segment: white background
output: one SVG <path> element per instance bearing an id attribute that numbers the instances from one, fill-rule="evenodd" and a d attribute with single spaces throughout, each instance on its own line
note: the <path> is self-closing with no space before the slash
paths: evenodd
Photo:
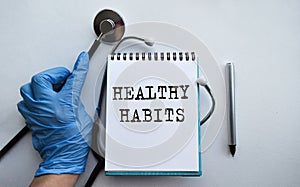
<path id="1" fill-rule="evenodd" d="M 2 0 L 0 8 L 0 51 L 1 56 L 0 81 L 1 85 L 0 110 L 0 148 L 22 127 L 23 121 L 16 109 L 16 105 L 20 98 L 18 89 L 21 85 L 29 81 L 32 75 L 42 70 L 56 66 L 65 66 L 71 68 L 78 54 L 89 47 L 95 36 L 92 27 L 92 22 L 97 12 L 104 8 L 111 8 L 120 13 L 128 24 L 146 21 L 158 21 L 178 25 L 190 31 L 205 43 L 222 68 L 225 62 L 232 61 L 236 63 L 236 91 L 238 144 L 236 156 L 233 158 L 229 155 L 227 145 L 227 127 L 223 126 L 214 143 L 203 155 L 203 176 L 199 178 L 131 177 L 105 177 L 102 172 L 97 179 L 94 186 L 239 186 L 300 186 L 300 180 L 300 114 L 300 23 L 300 1 L 283 0 L 245 1 L 228 0 L 224 1 L 217 0 L 207 1 L 138 1 L 73 1 L 69 0 L 61 1 L 14 0 L 6 1 Z M 38 155 L 31 146 L 30 135 L 27 135 L 14 149 L 0 161 L 0 176 L 1 186 L 25 186 L 29 184 L 40 160 Z M 81 177 L 78 186 L 81 186 L 89 172 L 95 165 L 92 158 L 88 162 L 87 173 Z"/>

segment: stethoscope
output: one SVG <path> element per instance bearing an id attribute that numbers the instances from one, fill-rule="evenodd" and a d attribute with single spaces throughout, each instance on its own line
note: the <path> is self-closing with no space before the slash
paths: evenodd
<path id="1" fill-rule="evenodd" d="M 116 43 L 109 54 L 114 54 L 120 45 L 124 42 L 128 40 L 135 40 L 143 42 L 147 46 L 154 46 L 154 41 L 148 39 L 135 36 L 127 36 L 123 37 L 125 30 L 125 26 L 124 22 L 122 18 L 119 14 L 112 10 L 105 9 L 99 12 L 96 16 L 93 23 L 95 34 L 96 32 L 97 37 L 92 44 L 88 51 L 89 57 L 91 59 L 101 43 Z M 200 77 L 197 81 L 198 85 L 203 86 L 208 93 L 211 99 L 212 104 L 209 110 L 206 114 L 200 121 L 200 125 L 202 125 L 210 118 L 214 111 L 216 103 L 208 83 L 204 77 Z M 25 134 L 30 130 L 25 126 L 22 130 L 18 132 L 16 136 L 9 141 L 3 148 L 0 152 L 0 160 Z M 100 171 L 103 167 L 104 163 L 104 158 L 102 157 L 93 150 L 92 149 L 93 155 L 97 158 L 98 162 L 91 174 L 85 186 L 91 186 Z M 104 99 L 104 94 L 106 78 L 106 69 L 102 79 L 102 83 L 97 110 L 98 119 L 100 116 L 100 107 Z"/>
<path id="2" fill-rule="evenodd" d="M 111 10 L 106 9 L 99 12 L 96 16 L 94 20 L 94 30 L 97 36 L 98 36 L 93 43 L 88 51 L 90 59 L 92 58 L 97 49 L 100 45 L 102 41 L 112 43 L 117 42 L 111 50 L 110 54 L 114 54 L 120 45 L 127 40 L 135 40 L 143 42 L 146 46 L 153 46 L 155 42 L 149 39 L 133 36 L 129 36 L 123 37 L 125 31 L 125 27 L 124 22 L 121 16 L 117 13 Z M 213 112 L 215 108 L 215 100 L 212 93 L 207 81 L 204 77 L 200 77 L 197 81 L 198 85 L 203 86 L 210 96 L 211 98 L 212 104 L 208 112 L 200 121 L 200 125 L 202 125 L 209 119 Z M 105 86 L 106 80 L 106 70 L 103 79 L 99 98 L 98 109 L 99 109 L 103 100 L 103 91 Z M 99 112 L 98 115 L 99 117 Z"/>

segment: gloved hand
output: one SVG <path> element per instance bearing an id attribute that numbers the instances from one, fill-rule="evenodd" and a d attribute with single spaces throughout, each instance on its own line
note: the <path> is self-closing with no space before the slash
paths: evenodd
<path id="1" fill-rule="evenodd" d="M 91 139 L 92 119 L 87 113 L 80 99 L 81 90 L 87 74 L 89 63 L 89 57 L 86 52 L 82 52 L 79 56 L 76 62 L 72 74 L 67 68 L 59 67 L 44 71 L 32 77 L 32 82 L 22 86 L 20 90 L 23 101 L 19 102 L 17 106 L 19 111 L 25 119 L 26 125 L 32 130 L 32 142 L 34 147 L 40 154 L 43 160 L 38 169 L 35 176 L 47 174 L 79 174 L 84 172 L 85 167 Z M 57 87 L 62 87 L 60 91 L 54 91 Z"/>

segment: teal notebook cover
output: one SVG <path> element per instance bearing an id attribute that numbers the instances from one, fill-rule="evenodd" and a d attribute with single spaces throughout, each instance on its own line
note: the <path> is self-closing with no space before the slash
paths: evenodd
<path id="1" fill-rule="evenodd" d="M 200 141 L 200 90 L 196 82 L 200 72 L 196 58 L 186 58 L 177 53 L 177 59 L 162 59 L 161 57 L 155 60 L 155 56 L 137 59 L 134 53 L 131 59 L 124 57 L 124 54 L 109 56 L 107 63 L 107 100 L 106 123 L 106 137 L 105 174 L 108 176 L 202 176 Z M 164 57 L 169 56 L 165 52 Z"/>

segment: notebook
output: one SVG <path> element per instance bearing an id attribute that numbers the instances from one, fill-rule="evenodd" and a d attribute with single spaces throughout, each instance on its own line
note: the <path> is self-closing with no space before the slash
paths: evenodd
<path id="1" fill-rule="evenodd" d="M 196 81 L 200 73 L 197 63 L 195 53 L 171 52 L 153 52 L 149 53 L 119 53 L 107 56 L 107 85 L 106 118 L 105 157 L 105 171 L 106 175 L 154 175 L 177 176 L 200 176 L 202 172 L 201 168 L 199 102 L 199 90 Z"/>

